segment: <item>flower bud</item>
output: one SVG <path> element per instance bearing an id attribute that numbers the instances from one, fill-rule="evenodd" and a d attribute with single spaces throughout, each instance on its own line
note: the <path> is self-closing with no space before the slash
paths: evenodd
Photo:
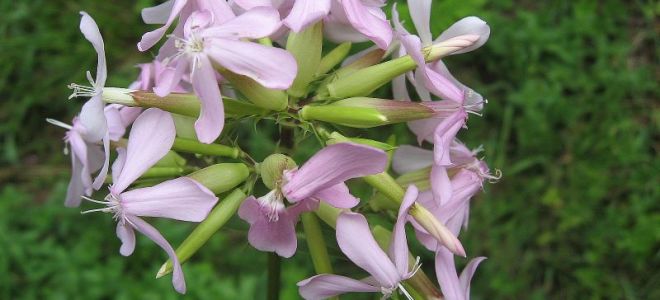
<path id="1" fill-rule="evenodd" d="M 222 76 L 231 82 L 232 86 L 246 97 L 251 102 L 256 106 L 270 110 L 278 111 L 282 111 L 286 109 L 288 105 L 288 97 L 285 91 L 280 90 L 268 89 L 249 77 L 237 74 L 224 69 L 218 69 Z"/>
<path id="2" fill-rule="evenodd" d="M 426 106 L 413 102 L 387 100 L 374 98 L 358 97 L 338 101 L 328 105 L 309 105 L 302 108 L 299 115 L 304 119 L 309 120 L 318 120 L 356 128 L 367 128 L 428 118 L 434 115 L 434 110 Z"/>
<path id="3" fill-rule="evenodd" d="M 385 51 L 381 49 L 374 49 L 347 65 L 340 68 L 331 74 L 326 77 L 319 86 L 317 90 L 317 99 L 325 99 L 330 97 L 327 86 L 336 80 L 348 76 L 357 71 L 374 65 L 380 62 L 385 54 Z"/>
<path id="4" fill-rule="evenodd" d="M 322 58 L 319 64 L 316 74 L 321 75 L 325 74 L 341 62 L 347 56 L 350 51 L 352 43 L 348 42 L 344 42 L 336 47 L 324 56 Z"/>
<path id="5" fill-rule="evenodd" d="M 286 48 L 293 56 L 297 62 L 298 72 L 296 77 L 288 91 L 289 95 L 296 97 L 302 97 L 307 94 L 308 86 L 313 79 L 319 67 L 321 60 L 321 56 L 323 40 L 322 27 L 322 22 L 318 22 L 312 26 L 309 26 L 299 33 L 291 32 L 288 37 L 287 41 Z"/>
<path id="6" fill-rule="evenodd" d="M 219 144 L 211 143 L 213 144 L 207 144 L 201 143 L 196 140 L 183 138 L 176 138 L 172 147 L 172 150 L 183 152 L 206 155 L 221 156 L 234 158 L 238 158 L 242 154 L 241 150 L 237 148 Z"/>
<path id="7" fill-rule="evenodd" d="M 284 171 L 296 168 L 297 166 L 294 160 L 286 155 L 280 154 L 272 154 L 265 159 L 260 165 L 260 172 L 263 183 L 271 190 L 276 188 L 281 181 Z"/>
<path id="8" fill-rule="evenodd" d="M 328 145 L 344 142 L 351 142 L 366 145 L 386 151 L 390 151 L 395 149 L 395 147 L 389 144 L 369 139 L 361 138 L 349 138 L 342 135 L 337 132 L 334 132 L 329 135 L 329 139 L 326 141 Z"/>
<path id="9" fill-rule="evenodd" d="M 410 214 L 421 227 L 425 229 L 427 233 L 434 237 L 439 243 L 443 245 L 454 254 L 466 257 L 465 251 L 461 243 L 453 233 L 430 212 L 422 206 L 416 203 L 411 207 Z"/>
<path id="10" fill-rule="evenodd" d="M 222 200 L 209 214 L 205 220 L 198 224 L 193 231 L 176 250 L 176 254 L 180 264 L 184 263 L 204 245 L 211 237 L 215 233 L 233 216 L 246 196 L 240 189 L 236 189 Z M 169 259 L 158 271 L 156 278 L 159 278 L 172 272 L 172 263 Z"/>
<path id="11" fill-rule="evenodd" d="M 430 177 L 431 167 L 421 169 L 406 173 L 400 176 L 395 181 L 405 188 L 410 185 L 415 185 L 421 192 L 430 188 Z"/>
<path id="12" fill-rule="evenodd" d="M 210 166 L 192 173 L 187 176 L 191 178 L 203 185 L 216 194 L 219 194 L 231 190 L 244 181 L 248 176 L 250 172 L 246 165 L 239 163 L 222 163 Z"/>

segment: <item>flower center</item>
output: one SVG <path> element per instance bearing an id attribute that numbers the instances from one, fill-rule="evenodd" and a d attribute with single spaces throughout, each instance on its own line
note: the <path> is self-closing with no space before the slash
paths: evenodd
<path id="1" fill-rule="evenodd" d="M 73 90 L 73 93 L 67 98 L 70 99 L 77 97 L 93 97 L 102 93 L 103 87 L 98 87 L 96 83 L 92 77 L 90 71 L 86 71 L 86 76 L 90 84 L 90 86 L 81 85 L 74 83 L 69 84 L 67 87 Z"/>
<path id="2" fill-rule="evenodd" d="M 283 202 L 283 195 L 278 189 L 274 189 L 264 196 L 257 199 L 262 209 L 262 212 L 268 217 L 270 222 L 277 222 L 279 219 L 279 214 L 285 210 L 285 206 Z"/>
<path id="3" fill-rule="evenodd" d="M 119 197 L 114 195 L 110 193 L 102 200 L 97 200 L 84 196 L 82 196 L 83 199 L 94 203 L 105 205 L 105 207 L 83 211 L 82 210 L 81 214 L 85 214 L 95 212 L 113 213 L 113 220 L 124 220 L 123 212 L 122 209 Z"/>

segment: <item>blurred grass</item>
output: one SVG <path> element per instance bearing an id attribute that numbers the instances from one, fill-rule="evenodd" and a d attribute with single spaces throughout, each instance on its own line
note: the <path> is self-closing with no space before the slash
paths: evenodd
<path id="1" fill-rule="evenodd" d="M 493 32 L 486 46 L 475 52 L 446 59 L 457 77 L 490 99 L 482 118 L 470 117 L 470 131 L 461 135 L 471 147 L 484 143 L 486 159 L 492 167 L 503 169 L 504 178 L 474 201 L 469 230 L 462 237 L 470 256 L 483 255 L 490 257 L 479 269 L 471 288 L 476 299 L 556 299 L 591 298 L 660 299 L 660 189 L 658 71 L 658 4 L 644 1 L 514 1 L 452 0 L 434 2 L 433 31 L 436 35 L 462 16 L 477 15 L 489 22 Z M 109 85 L 126 86 L 138 72 L 132 66 L 151 57 L 135 51 L 135 43 L 148 27 L 140 23 L 139 10 L 154 1 L 0 1 L 0 148 L 0 299 L 88 299 L 105 298 L 176 299 L 168 278 L 152 279 L 165 255 L 152 242 L 140 237 L 133 257 L 120 257 L 112 219 L 81 214 L 61 206 L 68 176 L 67 158 L 60 154 L 62 131 L 43 122 L 46 116 L 68 121 L 80 107 L 81 100 L 66 100 L 68 82 L 85 83 L 84 71 L 95 65 L 96 55 L 78 31 L 78 10 L 86 10 L 97 20 L 104 35 L 110 70 Z M 263 299 L 265 283 L 265 256 L 246 245 L 242 222 L 235 220 L 185 267 L 190 298 Z M 283 299 L 296 298 L 295 282 L 309 275 L 310 265 L 301 239 L 301 252 L 285 266 Z M 155 223 L 173 244 L 179 243 L 192 228 L 187 224 L 163 221 Z M 266 153 L 268 133 L 258 133 L 248 147 Z M 392 130 L 403 137 L 406 128 L 394 126 Z M 425 261 L 424 269 L 432 270 L 431 261 Z"/>

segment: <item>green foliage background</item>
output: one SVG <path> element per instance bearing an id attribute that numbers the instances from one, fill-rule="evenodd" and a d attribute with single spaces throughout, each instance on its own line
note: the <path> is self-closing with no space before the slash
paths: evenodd
<path id="1" fill-rule="evenodd" d="M 471 288 L 474 299 L 556 299 L 591 298 L 660 299 L 660 195 L 658 54 L 658 4 L 651 1 L 528 1 L 443 0 L 434 2 L 433 31 L 436 35 L 459 18 L 474 14 L 486 20 L 492 28 L 491 39 L 479 51 L 446 59 L 456 76 L 490 99 L 482 118 L 471 117 L 466 141 L 471 147 L 484 143 L 486 161 L 505 172 L 502 180 L 473 201 L 470 229 L 461 237 L 470 256 L 484 255 L 490 257 L 478 271 Z M 78 10 L 86 10 L 98 21 L 105 39 L 110 71 L 109 86 L 126 86 L 137 75 L 134 65 L 151 57 L 135 50 L 135 42 L 149 27 L 140 23 L 139 10 L 154 3 L 148 0 L 128 1 L 18 1 L 0 0 L 0 183 L 0 299 L 165 299 L 182 298 L 171 289 L 169 278 L 154 280 L 154 274 L 166 256 L 149 240 L 139 237 L 136 252 L 129 258 L 119 256 L 112 218 L 81 214 L 75 209 L 65 209 L 62 204 L 68 178 L 68 158 L 62 155 L 61 129 L 45 125 L 46 116 L 68 121 L 80 107 L 81 100 L 66 100 L 68 82 L 85 82 L 84 71 L 95 66 L 96 54 L 78 31 Z M 266 256 L 247 246 L 243 223 L 235 219 L 185 267 L 189 293 L 185 298 L 264 299 Z M 284 264 L 282 299 L 297 299 L 295 282 L 310 275 L 311 266 L 303 245 L 299 255 Z M 157 225 L 174 245 L 180 243 L 192 227 L 188 224 L 157 221 Z M 267 135 L 259 132 L 250 141 L 250 149 L 268 149 Z M 431 262 L 426 260 L 425 269 L 431 270 Z"/>

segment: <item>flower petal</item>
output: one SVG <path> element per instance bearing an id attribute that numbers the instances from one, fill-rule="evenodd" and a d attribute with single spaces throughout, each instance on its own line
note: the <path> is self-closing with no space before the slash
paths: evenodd
<path id="1" fill-rule="evenodd" d="M 85 175 L 83 171 L 83 164 L 77 156 L 72 151 L 71 156 L 72 165 L 71 178 L 68 185 L 67 192 L 64 205 L 67 207 L 78 207 L 81 202 L 81 197 L 86 194 L 89 195 L 86 191 L 91 189 L 86 188 L 83 180 L 84 176 L 89 177 L 89 174 Z M 91 178 L 87 180 L 89 180 L 89 184 L 91 187 Z"/>
<path id="2" fill-rule="evenodd" d="M 401 145 L 396 150 L 393 156 L 392 163 L 392 168 L 397 174 L 402 174 L 422 169 L 431 166 L 433 163 L 433 151 L 409 145 Z"/>
<path id="3" fill-rule="evenodd" d="M 309 25 L 327 16 L 330 10 L 331 0 L 296 0 L 288 16 L 283 21 L 284 24 L 295 32 L 299 32 Z"/>
<path id="4" fill-rule="evenodd" d="M 135 189 L 121 194 L 121 203 L 123 210 L 131 215 L 149 217 L 160 217 L 192 222 L 200 222 L 205 219 L 208 214 L 217 202 L 218 198 L 208 189 L 194 180 L 187 177 L 181 177 L 176 179 L 166 181 L 151 187 Z"/>
<path id="5" fill-rule="evenodd" d="M 197 67 L 192 73 L 192 82 L 195 93 L 198 95 L 201 103 L 201 108 L 199 117 L 195 123 L 195 131 L 200 142 L 209 144 L 216 140 L 220 135 L 224 126 L 224 109 L 219 87 L 215 77 L 215 72 L 210 61 L 207 56 L 202 54 L 198 56 L 199 62 Z"/>
<path id="6" fill-rule="evenodd" d="M 450 201 L 452 194 L 452 189 L 451 182 L 448 175 L 446 166 L 433 165 L 431 169 L 430 178 L 431 188 L 435 199 L 438 203 L 440 205 L 444 204 Z"/>
<path id="7" fill-rule="evenodd" d="M 337 219 L 336 232 L 336 236 L 339 247 L 346 256 L 357 265 L 369 273 L 384 287 L 393 287 L 397 285 L 401 278 L 396 267 L 387 255 L 379 246 L 376 242 L 370 230 L 369 226 L 365 217 L 360 214 L 348 212 L 341 213 Z"/>
<path id="8" fill-rule="evenodd" d="M 352 178 L 361 177 L 382 172 L 385 170 L 387 163 L 387 156 L 384 151 L 368 146 L 350 143 L 340 143 L 328 146 L 322 149 L 309 159 L 300 169 L 292 172 L 290 178 L 283 188 L 283 192 L 287 199 L 292 202 L 297 202 L 309 197 L 318 191 L 331 187 Z"/>
<path id="9" fill-rule="evenodd" d="M 450 251 L 443 247 L 441 247 L 436 251 L 435 260 L 435 268 L 436 274 L 443 296 L 448 300 L 467 300 L 466 296 L 461 288 L 454 261 L 453 255 Z"/>
<path id="10" fill-rule="evenodd" d="M 120 250 L 120 254 L 124 256 L 130 256 L 134 252 L 135 246 L 135 234 L 133 228 L 129 225 L 124 222 L 118 222 L 116 229 L 116 234 L 122 243 Z"/>
<path id="11" fill-rule="evenodd" d="M 324 299 L 336 296 L 348 292 L 380 292 L 382 288 L 370 285 L 364 282 L 343 276 L 327 274 L 321 274 L 308 278 L 297 283 L 300 295 L 305 299 L 309 300 L 312 299 Z"/>
<path id="12" fill-rule="evenodd" d="M 365 35 L 382 49 L 387 49 L 389 46 L 393 36 L 392 29 L 383 12 L 380 7 L 372 7 L 364 5 L 361 0 L 342 0 L 342 4 L 347 18 L 356 30 Z"/>
<path id="13" fill-rule="evenodd" d="M 295 232 L 295 224 L 297 221 L 297 216 L 292 216 L 286 211 L 280 212 L 277 220 L 271 221 L 263 210 L 268 208 L 262 207 L 258 201 L 252 195 L 244 201 L 239 209 L 239 217 L 251 224 L 248 234 L 248 241 L 252 246 L 261 251 L 274 252 L 283 257 L 290 257 L 294 255 L 297 248 L 297 240 Z"/>
<path id="14" fill-rule="evenodd" d="M 209 56 L 219 64 L 235 73 L 247 76 L 253 79 L 265 87 L 275 89 L 285 89 L 290 87 L 297 74 L 297 65 L 295 60 L 291 54 L 285 50 L 277 48 L 261 45 L 256 43 L 230 40 L 226 39 L 213 39 L 205 50 Z"/>
<path id="15" fill-rule="evenodd" d="M 110 158 L 110 140 L 109 133 L 106 134 L 102 141 L 103 145 L 103 149 L 104 157 L 102 165 L 100 170 L 92 185 L 95 190 L 99 190 L 104 183 L 108 171 Z"/>
<path id="16" fill-rule="evenodd" d="M 359 204 L 359 199 L 350 194 L 349 190 L 345 183 L 341 183 L 314 193 L 313 197 L 325 202 L 336 208 L 352 208 Z"/>
<path id="17" fill-rule="evenodd" d="M 176 134 L 173 120 L 170 114 L 155 108 L 151 108 L 146 110 L 137 118 L 132 127 L 128 142 L 126 160 L 121 172 L 111 188 L 112 193 L 119 194 L 164 156 L 165 156 L 172 146 Z"/>
<path id="18" fill-rule="evenodd" d="M 175 67 L 167 67 L 157 76 L 155 81 L 155 85 L 153 89 L 154 93 L 160 97 L 164 97 L 168 95 L 172 91 L 176 89 L 180 82 L 183 76 L 185 71 L 189 68 L 189 61 L 184 58 L 179 58 L 175 63 Z"/>
<path id="19" fill-rule="evenodd" d="M 155 6 L 142 9 L 141 14 L 143 21 L 147 24 L 165 24 L 169 16 L 170 12 L 173 8 L 175 0 L 170 0 Z"/>
<path id="20" fill-rule="evenodd" d="M 176 291 L 182 294 L 186 293 L 186 286 L 183 272 L 175 251 L 160 233 L 158 230 L 140 218 L 126 214 L 127 221 L 138 231 L 145 235 L 157 244 L 164 250 L 166 251 L 173 264 L 173 277 L 172 282 Z"/>
<path id="21" fill-rule="evenodd" d="M 419 193 L 418 189 L 414 185 L 410 185 L 407 189 L 399 209 L 397 220 L 394 226 L 391 243 L 388 252 L 398 271 L 401 276 L 407 276 L 409 273 L 409 253 L 405 229 L 405 225 L 407 221 L 409 211 L 411 207 L 415 202 Z"/>
<path id="22" fill-rule="evenodd" d="M 174 0 L 174 2 L 164 25 L 157 29 L 146 33 L 142 35 L 141 41 L 137 44 L 137 48 L 141 51 L 145 51 L 149 49 L 155 45 L 163 36 L 169 27 L 179 15 L 183 8 L 187 4 L 188 0 Z"/>
<path id="23" fill-rule="evenodd" d="M 432 43 L 432 39 L 430 27 L 431 4 L 431 0 L 410 0 L 408 2 L 409 12 L 418 34 L 424 46 L 428 46 Z"/>
<path id="24" fill-rule="evenodd" d="M 81 16 L 80 29 L 83 34 L 88 41 L 92 44 L 94 48 L 97 53 L 97 70 L 95 80 L 95 88 L 101 88 L 105 86 L 105 82 L 107 77 L 107 70 L 106 59 L 104 49 L 104 43 L 97 24 L 86 12 L 82 11 L 80 12 Z"/>
<path id="25" fill-rule="evenodd" d="M 444 63 L 440 60 L 439 60 L 430 65 L 431 69 L 452 82 L 456 86 L 463 91 L 464 96 L 465 100 L 462 102 L 465 106 L 470 108 L 471 111 L 482 111 L 484 102 L 484 97 L 472 89 L 466 86 L 457 80 L 449 71 Z"/>
<path id="26" fill-rule="evenodd" d="M 464 291 L 467 299 L 469 299 L 470 295 L 470 282 L 477 268 L 482 261 L 486 259 L 486 257 L 476 257 L 469 262 L 464 268 L 460 275 L 459 279 L 459 283 L 461 287 Z"/>
<path id="27" fill-rule="evenodd" d="M 255 7 L 236 17 L 218 26 L 209 27 L 201 32 L 201 37 L 212 37 L 232 39 L 238 39 L 243 38 L 256 39 L 269 36 L 278 30 L 281 26 L 280 15 L 276 9 L 268 7 Z"/>
<path id="28" fill-rule="evenodd" d="M 436 165 L 443 166 L 447 166 L 451 165 L 450 154 L 450 147 L 459 130 L 465 125 L 465 121 L 467 117 L 467 113 L 460 109 L 442 121 L 436 128 L 433 135 L 434 151 L 434 160 Z"/>
<path id="29" fill-rule="evenodd" d="M 434 42 L 435 43 L 441 42 L 462 35 L 479 35 L 479 38 L 473 45 L 452 53 L 451 55 L 469 52 L 481 47 L 488 40 L 490 33 L 490 28 L 486 22 L 475 16 L 469 16 L 458 21 L 443 32 Z"/>
<path id="30" fill-rule="evenodd" d="M 83 135 L 86 141 L 92 143 L 97 143 L 102 141 L 108 130 L 107 123 L 104 112 L 104 104 L 100 95 L 98 95 L 89 99 L 82 107 L 79 117 L 80 122 L 85 129 Z"/>

